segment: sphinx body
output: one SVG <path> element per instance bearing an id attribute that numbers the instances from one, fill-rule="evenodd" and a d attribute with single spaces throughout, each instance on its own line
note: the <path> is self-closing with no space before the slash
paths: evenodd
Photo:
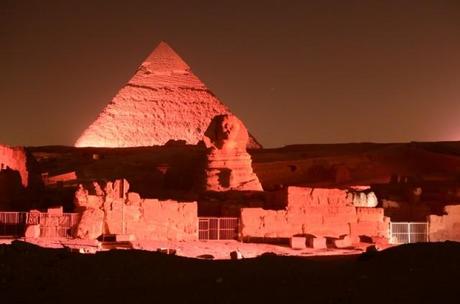
<path id="1" fill-rule="evenodd" d="M 230 190 L 243 191 L 263 191 L 262 187 L 258 178 L 253 171 L 251 156 L 247 153 L 246 149 L 249 138 L 248 131 L 241 121 L 235 116 L 230 114 L 222 114 L 214 117 L 206 131 L 203 140 L 207 148 L 205 174 L 205 191 L 226 191 Z"/>

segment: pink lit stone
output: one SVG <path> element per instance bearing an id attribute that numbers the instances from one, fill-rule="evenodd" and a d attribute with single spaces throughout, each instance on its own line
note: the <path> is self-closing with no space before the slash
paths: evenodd
<path id="1" fill-rule="evenodd" d="M 246 151 L 249 138 L 248 131 L 241 121 L 236 116 L 229 114 L 223 114 L 214 117 L 206 131 L 203 140 L 207 148 L 207 161 L 205 171 L 205 191 L 225 191 L 229 190 L 248 191 L 262 191 L 263 189 L 259 180 L 252 168 L 252 161 L 251 157 Z"/>
<path id="2" fill-rule="evenodd" d="M 38 224 L 27 225 L 25 232 L 25 238 L 39 238 L 40 236 L 40 225 Z"/>
<path id="3" fill-rule="evenodd" d="M 306 247 L 306 238 L 301 236 L 294 236 L 290 238 L 290 247 L 294 249 L 305 249 Z"/>
<path id="4" fill-rule="evenodd" d="M 327 248 L 327 241 L 325 237 L 310 237 L 308 238 L 307 239 L 307 243 L 308 247 L 316 249 L 323 249 Z"/>
<path id="5" fill-rule="evenodd" d="M 77 210 L 81 215 L 81 219 L 77 227 L 77 237 L 86 240 L 94 240 L 102 234 L 110 234 L 117 235 L 117 241 L 145 240 L 194 241 L 198 239 L 198 208 L 196 202 L 183 202 L 172 200 L 160 201 L 156 199 L 142 199 L 139 194 L 134 192 L 128 192 L 129 184 L 126 180 L 120 179 L 113 182 L 107 182 L 100 196 L 94 195 L 87 195 L 87 190 L 82 186 L 75 192 L 75 203 Z"/>
<path id="6" fill-rule="evenodd" d="M 103 232 L 104 214 L 103 210 L 90 208 L 83 211 L 80 221 L 77 228 L 77 237 L 83 239 L 88 239 L 93 240 L 100 236 Z"/>
<path id="7" fill-rule="evenodd" d="M 241 208 L 241 233 L 243 237 L 265 237 L 288 238 L 297 234 L 306 234 L 321 237 L 326 237 L 340 239 L 345 234 L 351 237 L 337 244 L 348 248 L 351 241 L 361 236 L 388 236 L 389 221 L 384 215 L 382 208 L 358 208 L 353 206 L 352 201 L 347 195 L 347 190 L 301 187 L 287 187 L 284 191 L 284 198 L 287 207 L 283 210 L 267 210 L 260 208 Z M 322 240 L 315 238 L 312 245 L 321 247 Z"/>
<path id="8" fill-rule="evenodd" d="M 334 240 L 334 246 L 337 248 L 344 248 L 351 247 L 352 245 L 352 238 L 351 240 L 350 236 L 345 236 L 342 238 Z"/>
<path id="9" fill-rule="evenodd" d="M 206 129 L 211 120 L 215 115 L 229 113 L 230 111 L 192 72 L 190 68 L 165 42 L 161 42 L 157 47 L 138 68 L 135 74 L 99 115 L 95 122 L 86 129 L 74 145 L 78 147 L 128 147 L 162 145 L 171 140 L 182 140 L 189 144 L 195 144 L 201 140 Z M 251 135 L 248 148 L 260 148 L 260 144 Z"/>
<path id="10" fill-rule="evenodd" d="M 21 182 L 24 187 L 28 186 L 29 173 L 27 167 L 27 159 L 26 154 L 24 148 L 13 147 L 15 148 L 2 145 L 0 145 L 0 171 L 10 169 L 18 172 L 21 178 Z"/>

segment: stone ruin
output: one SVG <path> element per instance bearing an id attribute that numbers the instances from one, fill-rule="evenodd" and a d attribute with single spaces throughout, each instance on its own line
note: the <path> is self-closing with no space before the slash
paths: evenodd
<path id="1" fill-rule="evenodd" d="M 267 200 L 253 205 L 233 201 L 233 196 L 216 204 L 228 204 L 228 208 L 238 209 L 238 218 L 240 222 L 238 238 L 243 241 L 252 241 L 289 239 L 292 248 L 301 249 L 307 246 L 318 249 L 331 247 L 338 248 L 349 248 L 360 242 L 373 243 L 383 247 L 388 246 L 390 218 L 384 215 L 385 200 L 379 201 L 369 186 L 352 186 L 345 189 L 333 189 L 291 186 L 284 187 L 277 191 L 263 192 L 261 184 L 253 170 L 251 157 L 247 152 L 248 133 L 242 122 L 233 115 L 225 114 L 214 117 L 204 134 L 202 146 L 204 159 L 202 188 L 207 192 L 217 192 L 224 195 L 228 192 L 262 192 Z M 75 210 L 79 215 L 73 236 L 85 240 L 94 240 L 103 235 L 115 235 L 127 239 L 166 241 L 198 241 L 199 201 L 181 201 L 169 199 L 163 200 L 142 198 L 138 193 L 130 192 L 129 183 L 122 178 L 113 182 L 80 184 L 75 194 Z M 446 206 L 443 215 L 430 215 L 428 219 L 430 240 L 459 240 L 460 214 L 458 205 Z M 38 237 L 44 227 L 36 224 L 28 227 L 26 237 Z M 43 223 L 52 227 L 50 219 Z"/>
<path id="2" fill-rule="evenodd" d="M 240 191 L 261 191 L 263 190 L 259 179 L 253 171 L 251 157 L 246 150 L 249 138 L 248 132 L 244 125 L 236 116 L 229 114 L 215 116 L 212 120 L 204 135 L 203 141 L 207 149 L 206 157 L 205 176 L 205 191 L 227 191 L 231 190 Z"/>
<path id="3" fill-rule="evenodd" d="M 354 205 L 356 192 L 338 189 L 327 189 L 291 186 L 284 189 L 278 199 L 284 202 L 285 208 L 281 210 L 268 210 L 260 208 L 242 208 L 241 213 L 241 234 L 247 239 L 270 239 L 290 238 L 294 236 L 309 236 L 311 247 L 325 247 L 327 238 L 336 243 L 335 247 L 343 247 L 345 243 L 349 246 L 365 237 L 377 242 L 387 239 L 388 235 L 389 218 L 384 216 L 383 208 L 376 208 L 372 206 L 362 206 L 360 201 L 358 205 Z"/>
<path id="4" fill-rule="evenodd" d="M 231 208 L 238 208 L 239 217 L 241 222 L 239 236 L 242 240 L 290 238 L 292 247 L 310 246 L 316 248 L 326 247 L 328 239 L 332 239 L 335 247 L 342 248 L 360 241 L 360 236 L 366 236 L 376 241 L 387 237 L 389 219 L 384 217 L 382 208 L 375 208 L 378 203 L 376 196 L 368 187 L 353 187 L 348 190 L 311 188 L 305 187 L 286 187 L 276 194 L 274 200 L 285 207 L 272 210 L 235 204 L 232 199 L 219 202 Z M 75 194 L 75 210 L 79 215 L 79 221 L 74 230 L 74 237 L 86 240 L 94 240 L 103 235 L 113 235 L 127 239 L 167 241 L 198 241 L 198 201 L 187 201 L 148 199 L 141 198 L 138 193 L 130 192 L 130 186 L 127 180 L 119 179 L 112 182 L 99 183 L 94 181 L 87 185 L 79 184 Z M 217 192 L 223 194 L 230 192 L 263 192 L 262 185 L 253 170 L 251 157 L 247 152 L 249 137 L 248 131 L 238 118 L 230 114 L 222 114 L 214 117 L 205 132 L 203 138 L 205 164 L 202 169 L 204 177 L 203 186 L 205 192 Z M 27 234 L 31 235 L 40 229 L 35 226 L 33 231 L 30 226 Z M 312 236 L 307 240 L 303 239 L 307 236 Z"/>
<path id="5" fill-rule="evenodd" d="M 76 143 L 76 147 L 134 147 L 158 145 L 198 145 L 193 148 L 200 153 L 205 146 L 203 154 L 204 164 L 198 184 L 200 189 L 190 201 L 148 199 L 129 191 L 129 183 L 123 179 L 102 183 L 80 184 L 75 194 L 75 210 L 78 215 L 78 222 L 72 230 L 72 236 L 92 241 L 102 235 L 132 236 L 137 239 L 178 241 L 198 239 L 199 206 L 224 204 L 225 208 L 219 209 L 219 215 L 238 214 L 240 222 L 239 238 L 243 240 L 289 238 L 293 248 L 311 247 L 324 248 L 331 242 L 337 249 L 349 246 L 365 237 L 375 243 L 380 242 L 385 243 L 389 236 L 389 218 L 384 215 L 384 208 L 401 209 L 399 205 L 383 198 L 380 204 L 375 193 L 368 187 L 345 187 L 355 173 L 367 171 L 359 169 L 351 170 L 340 161 L 329 166 L 315 165 L 301 167 L 296 164 L 286 164 L 283 178 L 295 175 L 305 179 L 305 167 L 310 170 L 309 175 L 330 175 L 336 182 L 347 189 L 334 189 L 288 186 L 303 184 L 303 179 L 287 179 L 287 185 L 272 182 L 271 192 L 265 192 L 259 179 L 253 170 L 251 156 L 246 149 L 260 147 L 241 121 L 193 74 L 189 66 L 163 41 L 139 67 L 135 74 L 113 99 L 93 123 L 85 130 Z M 460 240 L 460 206 L 453 203 L 445 206 L 442 213 L 429 215 L 427 221 L 431 240 Z M 24 187 L 28 187 L 29 178 L 25 149 L 0 146 L 0 170 L 2 176 L 13 173 Z M 44 231 L 59 229 L 60 222 L 64 215 L 63 211 L 51 208 L 47 213 L 29 212 L 29 220 L 26 237 L 43 237 Z M 76 183 L 80 180 L 77 171 L 70 170 L 66 172 L 54 172 L 51 176 L 46 172 L 42 172 L 45 187 Z M 411 192 L 411 200 L 415 205 L 420 200 L 422 192 L 419 186 Z M 272 170 L 268 167 L 266 176 L 259 175 L 265 186 Z M 168 167 L 160 167 L 162 174 L 168 171 Z M 358 181 L 368 180 L 365 173 Z M 93 154 L 93 160 L 99 160 L 99 154 Z M 358 169 L 361 160 L 353 160 Z M 445 166 L 450 170 L 452 164 L 448 161 Z"/>
<path id="6" fill-rule="evenodd" d="M 352 187 L 348 190 L 299 187 L 288 187 L 281 190 L 274 199 L 279 201 L 285 208 L 276 210 L 269 210 L 261 208 L 240 208 L 241 227 L 239 233 L 241 240 L 290 238 L 292 247 L 302 247 L 301 243 L 316 248 L 326 248 L 328 240 L 332 240 L 334 246 L 340 248 L 350 246 L 364 236 L 376 242 L 386 239 L 388 234 L 389 218 L 384 217 L 383 208 L 376 208 L 378 201 L 374 193 L 367 187 Z M 75 236 L 85 239 L 94 239 L 103 234 L 130 235 L 140 239 L 169 240 L 197 240 L 198 202 L 161 201 L 154 199 L 143 199 L 136 193 L 129 192 L 129 184 L 125 179 L 106 183 L 104 187 L 95 182 L 91 185 L 91 196 L 85 187 L 80 184 L 75 196 L 75 204 L 82 217 Z M 206 131 L 203 138 L 206 160 L 204 168 L 204 190 L 217 192 L 236 191 L 263 191 L 260 181 L 253 171 L 251 158 L 246 149 L 249 135 L 242 122 L 233 115 L 226 114 L 215 116 Z M 220 203 L 231 204 L 228 200 Z M 311 236 L 307 241 L 302 237 Z"/>
<path id="7" fill-rule="evenodd" d="M 28 167 L 28 161 L 26 152 L 24 148 L 11 147 L 0 145 L 0 210 L 16 210 L 15 208 L 21 207 L 30 203 L 28 199 L 28 195 L 30 183 L 30 177 L 34 175 L 30 173 Z M 30 204 L 27 208 L 31 208 Z"/>
<path id="8" fill-rule="evenodd" d="M 27 167 L 27 157 L 24 148 L 12 148 L 4 145 L 0 145 L 0 172 L 12 171 L 17 172 L 20 178 L 20 181 L 23 187 L 27 187 L 29 179 L 29 173 Z"/>
<path id="9" fill-rule="evenodd" d="M 131 238 L 172 241 L 187 240 L 198 240 L 198 225 L 197 202 L 182 202 L 171 200 L 161 201 L 157 199 L 143 199 L 137 193 L 129 192 L 129 183 L 123 179 L 112 182 L 107 182 L 103 188 L 97 182 L 93 182 L 91 192 L 95 194 L 90 195 L 88 189 L 80 184 L 75 195 L 76 210 L 81 214 L 81 219 L 77 227 L 76 234 L 77 238 L 94 240 L 102 235 L 127 235 Z"/>

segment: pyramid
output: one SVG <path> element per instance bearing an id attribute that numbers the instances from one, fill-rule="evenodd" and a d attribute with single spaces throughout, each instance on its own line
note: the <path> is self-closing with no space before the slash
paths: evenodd
<path id="1" fill-rule="evenodd" d="M 223 104 L 203 83 L 200 79 L 193 74 L 190 68 L 175 52 L 171 47 L 162 41 L 140 66 L 132 78 L 121 89 L 95 120 L 83 133 L 75 143 L 75 147 L 135 147 L 142 146 L 163 145 L 171 140 L 182 140 L 189 144 L 196 144 L 201 140 L 206 129 L 213 117 L 220 114 L 231 113 L 228 107 Z M 261 148 L 260 144 L 251 136 L 247 148 Z"/>

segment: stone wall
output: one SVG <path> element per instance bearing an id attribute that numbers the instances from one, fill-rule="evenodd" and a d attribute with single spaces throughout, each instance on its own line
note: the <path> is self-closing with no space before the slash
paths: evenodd
<path id="1" fill-rule="evenodd" d="M 122 200 L 114 200 L 105 210 L 105 233 L 110 234 L 132 234 L 138 239 L 179 241 L 194 240 L 198 240 L 198 227 L 197 202 L 180 202 L 171 200 L 161 201 L 154 199 L 142 199 L 135 205 L 128 205 Z"/>
<path id="2" fill-rule="evenodd" d="M 348 191 L 337 189 L 326 189 L 299 187 L 289 187 L 285 190 L 287 203 L 285 210 L 265 210 L 261 208 L 242 208 L 241 213 L 241 233 L 243 237 L 288 238 L 297 234 L 311 234 L 317 236 L 339 237 L 344 235 L 348 235 L 356 238 L 360 236 L 379 237 L 388 237 L 389 219 L 384 217 L 383 208 L 354 207 L 353 202 L 353 197 L 348 195 Z"/>
<path id="3" fill-rule="evenodd" d="M 81 185 L 76 193 L 75 202 L 77 209 L 82 215 L 77 231 L 77 237 L 84 239 L 94 239 L 103 234 L 133 235 L 136 239 L 141 240 L 181 241 L 198 239 L 198 210 L 196 202 L 181 202 L 172 200 L 142 199 L 138 193 L 128 192 L 129 186 L 126 180 L 118 180 L 113 183 L 109 182 L 103 189 L 97 183 L 93 183 L 95 195 L 89 195 L 87 189 Z"/>
<path id="4" fill-rule="evenodd" d="M 429 232 L 429 237 L 431 242 L 451 240 L 449 241 L 460 241 L 460 205 L 448 205 L 443 208 L 446 214 L 442 216 L 432 215 L 428 216 Z"/>
<path id="5" fill-rule="evenodd" d="M 0 171 L 8 170 L 8 168 L 19 173 L 21 180 L 22 186 L 27 187 L 28 185 L 28 180 L 27 159 L 26 154 L 23 148 L 13 148 L 6 146 L 0 145 Z"/>

